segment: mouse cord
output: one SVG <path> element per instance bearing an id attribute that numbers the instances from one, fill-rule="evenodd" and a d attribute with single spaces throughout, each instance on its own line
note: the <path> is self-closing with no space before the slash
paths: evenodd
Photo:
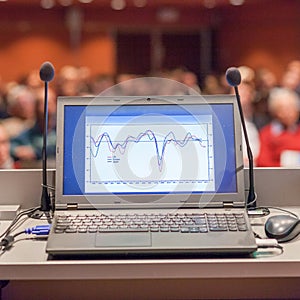
<path id="1" fill-rule="evenodd" d="M 289 210 L 283 208 L 277 207 L 269 206 L 267 207 L 261 207 L 261 209 L 266 209 L 271 210 L 269 209 L 277 210 L 283 212 L 284 212 L 293 216 L 298 219 L 299 219 L 299 216 L 295 213 Z"/>

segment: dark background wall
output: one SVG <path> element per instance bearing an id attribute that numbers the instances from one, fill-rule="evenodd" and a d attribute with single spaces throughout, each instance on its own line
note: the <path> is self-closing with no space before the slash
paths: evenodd
<path id="1" fill-rule="evenodd" d="M 5 80 L 15 80 L 26 75 L 28 71 L 39 67 L 43 61 L 49 60 L 58 68 L 68 64 L 89 67 L 93 73 L 105 73 L 114 74 L 122 72 L 146 73 L 162 68 L 169 68 L 184 66 L 193 71 L 200 77 L 211 71 L 223 72 L 228 66 L 247 65 L 254 68 L 269 67 L 279 78 L 289 60 L 300 58 L 300 0 L 247 0 L 243 6 L 221 5 L 209 10 L 199 5 L 195 6 L 181 1 L 180 5 L 152 6 L 145 8 L 128 7 L 121 11 L 113 11 L 109 6 L 99 5 L 77 5 L 70 7 L 57 6 L 48 10 L 41 8 L 38 3 L 30 4 L 30 1 L 12 1 L 0 2 L 0 76 Z"/>

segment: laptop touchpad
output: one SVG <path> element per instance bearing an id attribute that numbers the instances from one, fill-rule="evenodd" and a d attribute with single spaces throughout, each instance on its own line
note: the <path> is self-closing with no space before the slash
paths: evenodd
<path id="1" fill-rule="evenodd" d="M 98 247 L 134 247 L 139 246 L 137 247 L 151 246 L 151 233 L 147 232 L 139 232 L 129 233 L 123 232 L 121 233 L 115 232 L 113 233 L 100 233 L 96 234 L 95 246 Z"/>

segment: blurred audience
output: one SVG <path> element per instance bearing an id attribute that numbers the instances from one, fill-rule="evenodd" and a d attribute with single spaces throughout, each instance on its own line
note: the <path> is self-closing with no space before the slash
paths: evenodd
<path id="1" fill-rule="evenodd" d="M 80 67 L 80 68 L 69 65 L 67 65 L 61 68 L 56 77 L 56 90 L 58 95 L 63 96 L 71 96 L 90 95 L 90 90 L 89 85 L 90 73 L 89 69 L 85 67 Z"/>
<path id="2" fill-rule="evenodd" d="M 44 86 L 44 85 L 40 78 L 39 71 L 38 69 L 33 69 L 35 70 L 30 71 L 26 77 L 24 78 L 23 83 L 21 80 L 21 84 L 27 85 L 30 89 L 34 91 L 34 90 Z"/>
<path id="3" fill-rule="evenodd" d="M 294 61 L 289 62 L 285 71 L 282 77 L 281 82 L 281 86 L 288 89 L 292 90 L 300 94 L 300 61 L 296 60 L 292 60 Z"/>
<path id="4" fill-rule="evenodd" d="M 258 129 L 259 129 L 266 125 L 271 121 L 271 117 L 268 110 L 268 101 L 270 90 L 278 86 L 277 79 L 273 72 L 266 68 L 261 68 L 256 71 L 255 80 L 256 90 L 256 94 L 254 102 L 254 110 L 253 121 Z"/>
<path id="5" fill-rule="evenodd" d="M 207 74 L 209 75 L 205 76 L 203 86 L 203 94 L 209 95 L 220 94 L 225 94 L 229 92 L 228 83 L 227 85 L 227 89 L 226 89 L 222 78 L 217 75 L 213 74 Z"/>
<path id="6" fill-rule="evenodd" d="M 42 159 L 43 136 L 44 126 L 44 88 L 37 89 L 35 105 L 36 120 L 32 127 L 25 130 L 11 140 L 11 154 L 14 159 L 24 165 L 29 166 L 30 162 L 34 165 L 34 162 Z M 48 89 L 48 125 L 47 148 L 47 155 L 50 159 L 55 157 L 56 149 L 56 95 L 53 89 Z"/>
<path id="7" fill-rule="evenodd" d="M 299 100 L 295 100 L 300 92 L 300 60 L 295 59 L 288 63 L 279 81 L 272 71 L 266 68 L 252 69 L 244 65 L 239 67 L 242 79 L 239 89 L 242 105 L 251 146 L 256 166 L 280 166 L 287 163 L 285 157 L 292 157 L 292 151 L 299 151 L 298 144 Z M 207 74 L 200 83 L 196 74 L 183 67 L 159 71 L 154 74 L 102 74 L 92 75 L 89 68 L 66 65 L 57 71 L 54 81 L 49 84 L 49 129 L 47 142 L 48 146 L 48 156 L 55 158 L 56 127 L 56 96 L 139 95 L 163 95 L 206 94 L 210 95 L 232 93 L 232 89 L 228 84 L 225 77 L 225 72 Z M 0 78 L 0 116 L 1 126 L 0 131 L 8 135 L 8 139 L 11 145 L 11 154 L 15 161 L 23 162 L 33 162 L 41 159 L 43 123 L 43 112 L 44 84 L 40 80 L 38 70 L 31 70 L 25 77 L 18 81 L 6 83 Z M 11 158 L 9 158 L 10 163 L 4 165 L 15 167 L 15 163 L 11 164 Z M 247 158 L 245 154 L 245 165 L 247 165 Z"/>
<path id="8" fill-rule="evenodd" d="M 201 91 L 196 74 L 192 72 L 188 71 L 184 71 L 182 75 L 182 83 L 184 84 L 190 88 L 194 90 L 199 94 L 201 94 Z"/>
<path id="9" fill-rule="evenodd" d="M 91 94 L 95 95 L 95 96 L 100 94 L 110 88 L 115 85 L 115 80 L 113 76 L 108 74 L 97 74 L 96 77 L 95 75 L 91 81 L 90 90 L 91 88 Z"/>
<path id="10" fill-rule="evenodd" d="M 9 116 L 7 110 L 6 92 L 7 85 L 0 76 L 0 119 L 3 119 L 8 117 Z"/>
<path id="11" fill-rule="evenodd" d="M 257 166 L 264 167 L 277 167 L 287 165 L 282 161 L 289 159 L 286 157 L 290 154 L 300 154 L 300 126 L 298 122 L 299 118 L 299 98 L 296 92 L 285 88 L 274 88 L 270 93 L 268 101 L 269 112 L 273 118 L 270 124 L 267 125 L 260 130 L 260 137 L 261 143 L 260 152 L 257 161 Z"/>
<path id="12" fill-rule="evenodd" d="M 13 84 L 8 91 L 6 100 L 7 102 L 7 109 L 8 117 L 3 120 L 3 124 L 7 131 L 10 138 L 14 138 L 18 135 L 24 130 L 31 127 L 33 125 L 35 118 L 35 94 L 25 85 Z"/>
<path id="13" fill-rule="evenodd" d="M 256 160 L 259 153 L 260 145 L 260 140 L 258 131 L 253 121 L 253 117 L 254 109 L 253 104 L 255 96 L 255 92 L 254 77 L 252 74 L 253 70 L 245 67 L 240 67 L 242 80 L 239 86 L 239 91 L 241 103 L 245 120 L 245 123 L 249 140 L 250 145 L 252 152 L 254 165 L 256 165 Z M 247 166 L 249 165 L 246 145 L 245 140 L 243 134 L 243 147 L 244 165 Z"/>
<path id="14" fill-rule="evenodd" d="M 16 166 L 13 159 L 10 154 L 10 140 L 7 132 L 5 128 L 1 122 L 0 124 L 0 169 L 14 169 Z"/>

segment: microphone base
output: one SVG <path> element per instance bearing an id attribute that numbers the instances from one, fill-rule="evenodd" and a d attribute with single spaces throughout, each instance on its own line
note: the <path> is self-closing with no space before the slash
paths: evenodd
<path id="1" fill-rule="evenodd" d="M 49 194 L 46 186 L 43 186 L 42 194 L 41 199 L 41 205 L 39 209 L 33 213 L 30 217 L 36 219 L 40 219 L 45 218 L 47 219 L 49 224 L 51 223 L 52 216 L 51 203 L 50 196 Z"/>
<path id="2" fill-rule="evenodd" d="M 53 223 L 52 222 L 52 212 L 50 211 L 44 211 L 40 209 L 36 211 L 30 215 L 30 218 L 37 219 L 46 219 L 49 224 Z"/>

